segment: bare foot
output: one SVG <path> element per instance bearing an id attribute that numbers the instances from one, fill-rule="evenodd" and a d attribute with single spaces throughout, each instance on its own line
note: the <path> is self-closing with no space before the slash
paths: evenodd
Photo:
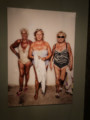
<path id="1" fill-rule="evenodd" d="M 28 90 L 28 89 L 27 85 L 24 89 L 24 92 Z"/>
<path id="2" fill-rule="evenodd" d="M 60 97 L 59 93 L 56 93 L 55 96 L 56 98 L 60 98 Z"/>
<path id="3" fill-rule="evenodd" d="M 22 91 L 19 91 L 16 93 L 19 97 L 21 95 Z"/>
<path id="4" fill-rule="evenodd" d="M 59 87 L 59 92 L 62 92 L 63 88 L 61 87 Z"/>
<path id="5" fill-rule="evenodd" d="M 37 100 L 38 98 L 38 94 L 35 94 L 34 99 Z"/>

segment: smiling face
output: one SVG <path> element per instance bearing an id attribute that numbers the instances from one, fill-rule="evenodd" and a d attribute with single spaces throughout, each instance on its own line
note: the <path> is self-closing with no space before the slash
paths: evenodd
<path id="1" fill-rule="evenodd" d="M 42 31 L 38 31 L 36 34 L 36 40 L 39 41 L 43 40 L 43 36 Z"/>
<path id="2" fill-rule="evenodd" d="M 62 32 L 61 32 L 57 34 L 57 41 L 58 43 L 62 43 L 65 42 L 65 37 L 66 37 L 64 33 Z"/>
<path id="3" fill-rule="evenodd" d="M 42 41 L 44 38 L 44 33 L 42 29 L 36 29 L 35 33 L 34 31 L 35 40 L 38 41 Z"/>
<path id="4" fill-rule="evenodd" d="M 27 40 L 28 34 L 26 30 L 22 30 L 21 32 L 22 40 Z"/>

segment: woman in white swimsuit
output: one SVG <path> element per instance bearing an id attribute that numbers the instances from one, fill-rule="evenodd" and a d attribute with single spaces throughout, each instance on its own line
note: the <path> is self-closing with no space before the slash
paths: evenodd
<path id="1" fill-rule="evenodd" d="M 38 97 L 39 83 L 39 82 L 36 70 L 35 65 L 35 61 L 34 56 L 37 55 L 38 57 L 38 59 L 40 59 L 44 61 L 45 61 L 46 70 L 48 67 L 48 60 L 50 59 L 51 55 L 51 49 L 49 44 L 45 41 L 44 40 L 44 34 L 42 29 L 37 29 L 34 33 L 35 39 L 36 41 L 32 43 L 32 44 L 29 51 L 29 57 L 33 60 L 33 64 L 35 73 L 35 80 L 36 78 L 35 83 L 35 94 L 34 98 L 37 99 Z"/>
<path id="2" fill-rule="evenodd" d="M 25 75 L 25 85 L 24 90 L 27 90 L 27 85 L 29 78 L 29 73 L 30 67 L 32 64 L 29 58 L 28 57 L 29 48 L 30 48 L 32 41 L 30 40 L 28 40 L 28 33 L 26 29 L 22 29 L 21 32 L 21 34 L 22 38 L 17 40 L 12 44 L 11 44 L 10 48 L 12 51 L 18 58 L 19 73 L 19 92 L 18 90 L 17 95 L 20 95 L 23 90 L 23 81 Z M 14 49 L 17 48 L 18 48 L 18 52 Z"/>

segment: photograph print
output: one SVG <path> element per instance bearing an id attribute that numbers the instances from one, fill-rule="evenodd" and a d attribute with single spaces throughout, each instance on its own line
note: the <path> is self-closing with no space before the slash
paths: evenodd
<path id="1" fill-rule="evenodd" d="M 74 87 L 74 58 L 75 36 L 75 26 L 76 14 L 77 13 L 73 12 L 53 11 L 49 10 L 27 9 L 23 8 L 13 8 L 9 7 L 8 9 L 7 7 L 7 17 L 8 39 L 7 37 L 8 43 L 8 106 L 11 107 L 20 106 L 41 105 L 68 104 L 72 104 L 73 97 L 74 91 L 73 93 Z"/>

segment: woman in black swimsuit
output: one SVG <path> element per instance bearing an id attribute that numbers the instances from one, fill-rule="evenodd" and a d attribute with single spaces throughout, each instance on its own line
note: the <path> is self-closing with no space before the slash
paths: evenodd
<path id="1" fill-rule="evenodd" d="M 52 68 L 52 62 L 54 62 L 54 67 L 56 79 L 56 95 L 55 95 L 58 99 L 59 97 L 59 93 L 61 89 L 62 91 L 62 87 L 65 79 L 66 72 L 66 68 L 69 67 L 70 70 L 72 70 L 73 62 L 73 58 L 71 48 L 69 43 L 66 43 L 65 38 L 66 38 L 66 34 L 62 31 L 60 31 L 59 33 L 58 31 L 57 38 L 57 42 L 53 47 L 51 60 L 50 65 L 51 70 Z"/>

